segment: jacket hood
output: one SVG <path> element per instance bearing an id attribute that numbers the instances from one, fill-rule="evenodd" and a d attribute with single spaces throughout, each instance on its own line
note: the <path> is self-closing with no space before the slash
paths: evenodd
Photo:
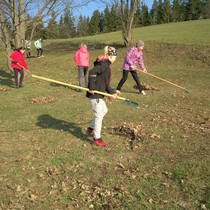
<path id="1" fill-rule="evenodd" d="M 98 65 L 102 65 L 105 64 L 110 65 L 111 63 L 109 59 L 107 58 L 96 58 L 98 59 L 94 62 L 94 66 Z"/>
<path id="2" fill-rule="evenodd" d="M 87 48 L 83 47 L 81 47 L 80 50 L 81 52 L 86 53 L 88 51 Z"/>

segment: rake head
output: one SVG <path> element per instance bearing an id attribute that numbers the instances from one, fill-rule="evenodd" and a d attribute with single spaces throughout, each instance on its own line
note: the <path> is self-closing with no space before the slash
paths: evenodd
<path id="1" fill-rule="evenodd" d="M 139 104 L 128 99 L 125 99 L 124 102 L 125 104 L 130 106 L 131 107 L 136 109 L 140 107 Z"/>

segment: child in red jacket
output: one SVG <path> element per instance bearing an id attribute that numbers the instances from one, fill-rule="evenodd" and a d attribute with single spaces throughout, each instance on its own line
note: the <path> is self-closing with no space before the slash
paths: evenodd
<path id="1" fill-rule="evenodd" d="M 15 84 L 16 86 L 14 87 L 18 88 L 23 87 L 23 86 L 22 82 L 23 84 L 24 74 L 24 69 L 28 71 L 28 67 L 25 61 L 25 57 L 24 55 L 25 49 L 21 47 L 19 48 L 14 50 L 13 52 L 10 56 L 11 60 L 12 58 L 11 67 L 13 68 L 15 77 Z M 20 78 L 18 81 L 18 76 L 20 73 Z"/>

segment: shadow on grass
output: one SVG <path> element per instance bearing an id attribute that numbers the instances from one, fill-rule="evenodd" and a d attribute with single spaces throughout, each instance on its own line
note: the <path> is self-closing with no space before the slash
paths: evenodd
<path id="1" fill-rule="evenodd" d="M 13 76 L 11 72 L 8 72 L 2 69 L 0 69 L 0 85 L 10 86 L 14 85 L 14 83 L 12 79 L 13 79 Z"/>
<path id="2" fill-rule="evenodd" d="M 53 83 L 50 83 L 51 86 L 56 87 L 63 87 L 63 88 L 72 90 L 76 92 L 81 92 L 81 90 L 79 89 L 73 88 L 75 87 L 70 87 L 65 85 Z"/>
<path id="3" fill-rule="evenodd" d="M 200 200 L 201 203 L 206 205 L 205 206 L 203 209 L 210 209 L 210 198 L 209 200 L 210 196 L 210 187 L 206 187 L 206 189 L 204 191 L 204 195 L 202 196 L 204 196 L 203 200 Z"/>
<path id="4" fill-rule="evenodd" d="M 47 45 L 47 46 L 48 47 L 43 49 L 48 51 L 48 53 L 60 52 L 76 52 L 74 51 L 78 50 L 80 42 L 78 42 L 78 43 L 74 41 L 74 42 L 68 40 L 66 41 L 58 42 L 54 42 Z M 99 49 L 103 50 L 103 48 L 107 45 L 109 45 L 116 48 L 116 49 L 123 48 L 123 45 L 116 43 L 109 43 L 111 44 L 103 43 L 91 42 L 87 40 L 83 40 L 83 43 L 86 43 L 88 47 L 88 50 L 95 50 Z"/>
<path id="5" fill-rule="evenodd" d="M 57 119 L 47 114 L 42 114 L 44 115 L 40 115 L 37 119 L 37 121 L 36 125 L 44 129 L 49 128 L 57 130 L 61 130 L 70 133 L 81 140 L 86 141 L 92 144 L 92 142 L 88 137 L 87 135 L 83 133 L 81 127 L 78 127 L 78 125 L 72 122 L 68 122 L 63 120 Z"/>

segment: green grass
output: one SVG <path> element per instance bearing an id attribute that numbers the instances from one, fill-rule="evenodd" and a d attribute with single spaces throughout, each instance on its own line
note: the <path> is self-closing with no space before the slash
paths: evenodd
<path id="1" fill-rule="evenodd" d="M 145 63 L 149 72 L 188 89 L 190 93 L 144 74 L 139 73 L 142 83 L 158 88 L 159 91 L 146 91 L 146 96 L 139 95 L 134 87 L 134 82 L 130 75 L 122 90 L 122 96 L 130 99 L 140 104 L 140 109 L 132 109 L 121 101 L 106 101 L 109 111 L 104 120 L 103 137 L 108 144 L 107 148 L 94 147 L 91 143 L 93 139 L 83 134 L 89 124 L 93 114 L 84 92 L 79 93 L 73 89 L 28 77 L 24 79 L 25 87 L 21 89 L 15 89 L 10 86 L 14 84 L 14 78 L 6 68 L 4 55 L 0 54 L 0 98 L 1 102 L 0 111 L 0 134 L 1 138 L 0 157 L 1 161 L 0 168 L 0 209 L 28 209 L 32 210 L 55 209 L 77 209 L 84 210 L 91 209 L 100 210 L 104 209 L 129 210 L 156 209 L 179 210 L 210 209 L 210 180 L 209 159 L 210 113 L 209 107 L 210 73 L 209 19 L 197 21 L 169 24 L 135 29 L 133 34 L 134 42 L 140 39 L 144 40 L 146 44 L 144 55 Z M 113 66 L 113 79 L 110 85 L 115 88 L 121 77 L 123 60 L 127 50 L 121 46 L 121 32 L 116 32 L 109 34 L 66 40 L 45 40 L 44 45 L 44 58 L 37 60 L 36 58 L 26 59 L 32 74 L 78 85 L 77 70 L 73 63 L 73 55 L 81 41 L 87 42 L 90 51 L 92 63 L 98 55 L 102 53 L 102 49 L 105 44 L 112 44 L 118 48 L 118 57 Z M 137 143 L 135 149 L 131 150 L 129 137 L 115 133 L 112 128 L 123 124 L 123 122 L 144 125 L 145 133 Z M 56 100 L 48 103 L 31 103 L 35 99 L 42 97 L 50 97 Z M 33 48 L 32 55 L 36 53 Z"/>

